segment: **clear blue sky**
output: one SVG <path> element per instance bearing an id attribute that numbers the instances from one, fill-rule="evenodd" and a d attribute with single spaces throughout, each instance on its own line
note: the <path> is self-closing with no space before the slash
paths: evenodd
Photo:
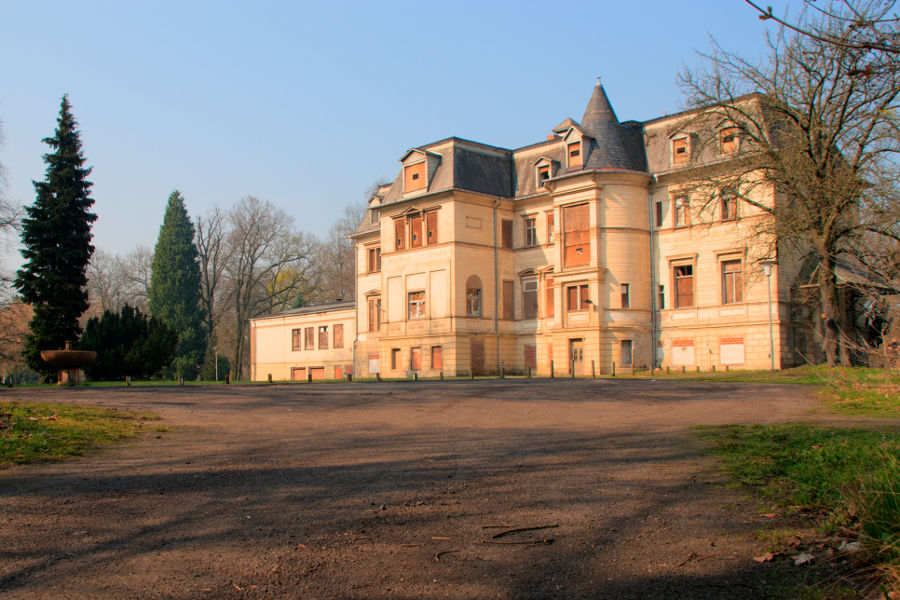
<path id="1" fill-rule="evenodd" d="M 43 138 L 53 133 L 61 95 L 69 93 L 94 181 L 96 247 L 120 254 L 155 242 L 167 197 L 174 188 L 182 191 L 194 218 L 216 204 L 226 208 L 247 194 L 269 200 L 295 217 L 300 230 L 323 235 L 348 203 L 358 202 L 373 181 L 396 176 L 400 156 L 409 148 L 453 135 L 510 148 L 537 142 L 566 117 L 580 118 L 599 74 L 620 119 L 647 120 L 684 106 L 674 78 L 682 64 L 697 64 L 695 49 L 708 49 L 710 34 L 728 47 L 754 56 L 763 52 L 765 26 L 742 0 L 645 1 L 572 3 L 539 1 L 372 2 L 82 1 L 0 0 L 0 117 L 4 140 L 0 150 L 9 199 L 25 205 L 34 201 L 31 181 L 43 178 Z M 18 262 L 18 255 L 3 262 L 8 270 Z"/>

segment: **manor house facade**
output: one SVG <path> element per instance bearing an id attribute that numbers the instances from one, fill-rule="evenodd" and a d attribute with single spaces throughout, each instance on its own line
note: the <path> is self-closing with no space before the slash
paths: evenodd
<path id="1" fill-rule="evenodd" d="M 410 149 L 401 159 L 399 175 L 370 199 L 368 213 L 352 239 L 356 249 L 357 284 L 355 302 L 259 317 L 251 323 L 252 379 L 291 379 L 323 366 L 325 377 L 352 372 L 361 377 L 431 376 L 530 372 L 539 376 L 588 375 L 638 367 L 763 369 L 800 363 L 814 340 L 806 323 L 792 321 L 791 295 L 798 269 L 786 256 L 770 263 L 772 245 L 759 243 L 760 221 L 771 217 L 753 204 L 769 205 L 776 200 L 771 187 L 755 185 L 751 203 L 726 194 L 700 202 L 690 184 L 704 164 L 726 165 L 746 155 L 739 133 L 727 123 L 713 124 L 716 143 L 703 145 L 684 127 L 696 113 L 687 112 L 642 122 L 619 122 L 601 83 L 597 82 L 581 121 L 566 119 L 541 142 L 511 150 L 453 137 Z M 328 320 L 329 310 L 342 325 L 342 353 L 334 354 L 334 341 L 321 338 L 332 353 L 326 365 L 315 345 L 324 324 L 309 324 L 311 318 Z M 298 341 L 312 328 L 311 348 Z"/>

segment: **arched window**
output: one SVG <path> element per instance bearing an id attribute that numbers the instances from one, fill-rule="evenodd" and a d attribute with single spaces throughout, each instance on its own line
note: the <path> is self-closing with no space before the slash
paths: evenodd
<path id="1" fill-rule="evenodd" d="M 482 315 L 482 283 L 479 277 L 474 275 L 469 277 L 466 283 L 466 312 L 467 316 L 475 316 L 477 317 Z"/>

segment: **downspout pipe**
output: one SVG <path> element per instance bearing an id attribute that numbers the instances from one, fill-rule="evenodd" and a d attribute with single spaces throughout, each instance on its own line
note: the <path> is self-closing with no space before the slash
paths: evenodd
<path id="1" fill-rule="evenodd" d="M 651 313 L 650 350 L 650 364 L 652 373 L 656 366 L 657 358 L 657 309 L 656 278 L 654 266 L 654 247 L 653 243 L 654 235 L 654 204 L 652 194 L 650 189 L 648 189 L 648 218 L 649 240 L 650 304 Z M 659 183 L 655 174 L 651 175 L 653 183 Z"/>
<path id="2" fill-rule="evenodd" d="M 498 198 L 494 201 L 493 208 L 493 248 L 494 270 L 494 325 L 496 356 L 496 367 L 499 374 L 500 369 L 499 320 L 499 293 L 500 295 L 499 282 L 498 253 L 497 224 L 498 213 L 497 210 L 503 200 Z"/>

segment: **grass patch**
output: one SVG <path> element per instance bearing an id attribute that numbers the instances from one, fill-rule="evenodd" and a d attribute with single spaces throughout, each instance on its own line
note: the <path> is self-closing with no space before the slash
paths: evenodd
<path id="1" fill-rule="evenodd" d="M 45 404 L 29 404 L 14 402 L 2 402 L 0 406 L 0 467 L 18 464 L 58 460 L 72 456 L 82 455 L 92 448 L 136 435 L 141 429 L 144 421 L 159 419 L 155 415 L 127 413 L 103 408 Z"/>
<path id="2" fill-rule="evenodd" d="M 808 510 L 825 534 L 845 527 L 859 532 L 859 539 L 864 555 L 882 574 L 890 585 L 900 586 L 900 434 L 858 429 L 813 427 L 804 425 L 732 425 L 697 427 L 700 438 L 713 444 L 711 452 L 723 459 L 725 469 L 735 481 L 752 488 L 756 493 L 777 505 Z"/>

